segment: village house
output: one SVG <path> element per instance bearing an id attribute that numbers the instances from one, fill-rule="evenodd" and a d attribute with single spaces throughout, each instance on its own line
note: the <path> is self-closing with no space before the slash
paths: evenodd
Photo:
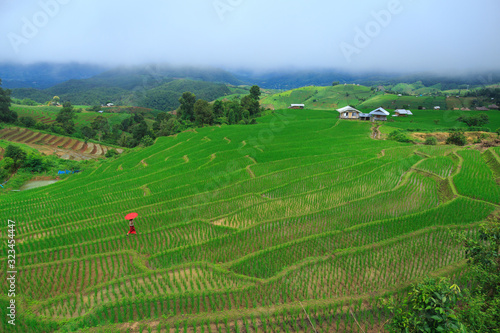
<path id="1" fill-rule="evenodd" d="M 288 108 L 291 109 L 303 109 L 305 108 L 305 104 L 290 104 L 292 105 Z"/>
<path id="2" fill-rule="evenodd" d="M 342 119 L 360 119 L 360 114 L 362 113 L 358 110 L 350 106 L 347 106 L 336 110 L 339 112 L 341 120 Z"/>
<path id="3" fill-rule="evenodd" d="M 435 105 L 434 110 L 439 110 L 442 108 L 440 106 L 436 106 Z"/>
<path id="4" fill-rule="evenodd" d="M 476 107 L 476 111 L 489 111 L 489 109 L 485 107 Z"/>
<path id="5" fill-rule="evenodd" d="M 371 119 L 371 115 L 368 113 L 360 113 L 359 115 L 359 119 L 363 121 L 369 121 Z"/>
<path id="6" fill-rule="evenodd" d="M 494 104 L 491 105 L 489 105 L 488 108 L 494 110 L 498 110 L 499 108 L 500 107 Z"/>
<path id="7" fill-rule="evenodd" d="M 409 110 L 402 109 L 399 109 L 395 110 L 395 117 L 404 117 L 411 116 L 414 114 Z"/>
<path id="8" fill-rule="evenodd" d="M 371 112 L 370 113 L 372 122 L 373 121 L 387 121 L 387 117 L 391 114 L 390 113 L 381 107 L 377 109 Z"/>

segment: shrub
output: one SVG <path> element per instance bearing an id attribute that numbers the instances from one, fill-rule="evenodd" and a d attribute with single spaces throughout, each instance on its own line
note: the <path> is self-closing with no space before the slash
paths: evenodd
<path id="1" fill-rule="evenodd" d="M 456 132 L 452 132 L 446 141 L 446 144 L 455 144 L 453 145 L 463 146 L 467 144 L 467 140 L 463 132 L 459 131 L 454 131 Z"/>
<path id="2" fill-rule="evenodd" d="M 439 280 L 435 279 L 427 278 L 423 282 L 413 286 L 411 291 L 401 304 L 397 304 L 392 298 L 388 304 L 388 308 L 395 316 L 388 322 L 392 332 L 466 332 L 465 326 L 460 322 L 455 313 L 454 308 L 462 296 L 459 286 L 454 285 L 450 286 L 449 280 L 443 278 Z"/>
<path id="3" fill-rule="evenodd" d="M 141 139 L 140 143 L 145 147 L 146 147 L 150 146 L 154 144 L 154 140 L 151 136 L 147 135 L 146 135 Z"/>
<path id="4" fill-rule="evenodd" d="M 119 154 L 118 153 L 115 149 L 110 149 L 106 152 L 105 156 L 106 158 L 110 158 L 115 156 Z"/>
<path id="5" fill-rule="evenodd" d="M 412 142 L 412 141 L 404 131 L 400 130 L 395 130 L 389 134 L 388 139 L 400 142 L 408 143 Z"/>
<path id="6" fill-rule="evenodd" d="M 434 137 L 430 136 L 432 137 L 427 137 L 425 141 L 425 145 L 437 145 L 438 142 L 436 137 Z"/>

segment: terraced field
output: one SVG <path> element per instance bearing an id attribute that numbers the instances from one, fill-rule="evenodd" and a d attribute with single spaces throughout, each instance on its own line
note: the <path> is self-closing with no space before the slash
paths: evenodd
<path id="1" fill-rule="evenodd" d="M 8 141 L 26 144 L 46 154 L 51 154 L 55 153 L 61 157 L 67 159 L 81 160 L 86 159 L 97 158 L 106 154 L 110 147 L 95 143 L 81 141 L 76 139 L 37 132 L 24 128 L 10 127 L 0 130 L 0 139 Z M 116 149 L 121 153 L 123 149 Z"/>
<path id="2" fill-rule="evenodd" d="M 402 296 L 407 286 L 427 275 L 446 275 L 461 284 L 465 254 L 447 230 L 462 230 L 474 234 L 478 224 L 500 209 L 498 148 L 482 152 L 447 146 L 419 146 L 370 139 L 370 124 L 337 120 L 337 112 L 302 110 L 282 110 L 260 119 L 258 125 L 203 128 L 158 140 L 154 146 L 125 154 L 118 159 L 102 163 L 95 171 L 77 175 L 50 186 L 5 196 L 0 203 L 1 220 L 13 219 L 17 222 L 18 312 L 16 332 L 74 332 L 86 329 L 90 332 L 380 332 L 388 316 L 379 298 L 389 295 Z M 133 210 L 140 214 L 135 223 L 138 234 L 127 236 L 128 224 L 122 217 Z M 2 288 L 7 288 L 5 259 L 0 274 Z M 0 298 L 0 306 L 7 307 L 5 292 Z M 8 256 L 5 245 L 0 250 L 3 259 Z"/>
<path id="3" fill-rule="evenodd" d="M 37 121 L 50 125 L 56 122 L 56 118 L 62 107 L 48 106 L 26 106 L 14 105 L 10 108 L 14 111 L 17 112 L 19 117 L 30 117 Z M 77 117 L 75 120 L 76 127 L 82 127 L 91 123 L 98 117 L 101 116 L 107 118 L 110 125 L 118 124 L 125 119 L 130 117 L 130 114 L 124 113 L 110 113 L 108 112 L 100 114 L 101 113 L 83 111 L 82 113 L 77 113 Z"/>

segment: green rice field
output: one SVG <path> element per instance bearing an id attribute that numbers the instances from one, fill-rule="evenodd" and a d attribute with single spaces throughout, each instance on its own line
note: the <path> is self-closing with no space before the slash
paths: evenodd
<path id="1" fill-rule="evenodd" d="M 169 137 L 160 137 L 152 147 L 123 153 L 120 157 L 99 162 L 95 169 L 75 175 L 49 186 L 2 196 L 0 203 L 2 256 L 0 307 L 8 306 L 7 221 L 15 220 L 16 316 L 16 327 L 7 326 L 6 317 L 0 320 L 0 332 L 382 332 L 389 315 L 382 302 L 383 297 L 404 297 L 408 286 L 428 276 L 446 276 L 459 285 L 464 285 L 465 252 L 449 231 L 459 231 L 475 235 L 479 224 L 500 209 L 500 149 L 492 148 L 481 151 L 456 146 L 424 146 L 372 139 L 370 122 L 340 121 L 337 112 L 316 110 L 278 110 L 258 120 L 259 124 L 200 128 Z M 415 111 L 415 122 L 403 120 L 388 124 L 395 127 L 418 126 L 421 117 L 438 118 L 435 111 Z M 124 215 L 136 211 L 140 216 L 134 220 L 137 235 L 127 235 L 129 227 Z M 492 124 L 500 120 L 492 116 Z"/>

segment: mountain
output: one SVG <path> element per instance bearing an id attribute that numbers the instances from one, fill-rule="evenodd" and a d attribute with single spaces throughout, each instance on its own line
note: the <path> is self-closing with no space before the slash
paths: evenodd
<path id="1" fill-rule="evenodd" d="M 354 83 L 367 86 L 390 85 L 395 85 L 401 83 L 412 84 L 420 80 L 425 87 L 429 87 L 441 84 L 441 90 L 462 89 L 467 89 L 467 86 L 474 87 L 487 86 L 500 81 L 500 72 L 465 73 L 461 74 L 419 73 L 402 74 L 398 73 L 362 72 L 357 73 L 328 69 L 318 69 L 314 70 L 288 70 L 263 72 L 241 71 L 234 71 L 235 76 L 244 81 L 259 85 L 261 88 L 287 90 L 308 86 L 329 86 L 336 81 L 350 84 Z"/>
<path id="2" fill-rule="evenodd" d="M 0 63 L 0 77 L 2 80 L 2 87 L 10 89 L 19 88 L 32 88 L 45 89 L 71 79 L 84 79 L 92 77 L 110 69 L 102 66 L 73 63 L 63 64 L 39 63 L 26 65 L 20 64 L 4 63 Z"/>
<path id="3" fill-rule="evenodd" d="M 179 106 L 178 100 L 181 94 L 186 91 L 192 92 L 200 98 L 211 100 L 231 94 L 225 84 L 238 85 L 245 84 L 228 72 L 213 68 L 177 67 L 165 65 L 149 65 L 145 66 L 125 67 L 115 68 L 86 79 L 72 79 L 45 89 L 25 88 L 12 89 L 12 97 L 21 99 L 29 98 L 41 103 L 51 100 L 53 96 L 59 96 L 62 101 L 69 101 L 73 104 L 84 105 L 97 105 L 112 101 L 116 104 L 123 104 L 135 106 L 153 107 L 162 110 L 172 110 Z M 162 92 L 168 95 L 160 96 Z"/>

